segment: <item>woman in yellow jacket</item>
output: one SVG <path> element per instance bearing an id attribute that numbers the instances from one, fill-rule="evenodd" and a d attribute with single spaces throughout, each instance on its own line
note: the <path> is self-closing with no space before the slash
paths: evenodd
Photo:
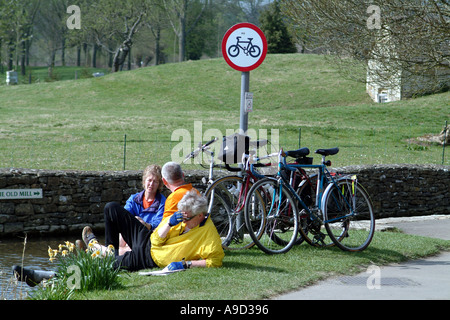
<path id="1" fill-rule="evenodd" d="M 208 204 L 206 198 L 200 196 L 195 190 L 191 190 L 183 197 L 178 204 L 179 211 L 164 219 L 151 235 L 151 252 L 152 260 L 160 267 L 164 267 L 169 265 L 170 270 L 193 267 L 221 267 L 224 254 L 220 238 L 212 220 L 205 216 Z"/>
<path id="2" fill-rule="evenodd" d="M 221 267 L 224 254 L 221 239 L 212 221 L 206 214 L 208 204 L 206 198 L 198 194 L 197 190 L 191 190 L 179 201 L 178 206 L 179 211 L 168 217 L 164 218 L 156 229 L 152 232 L 146 228 L 118 205 L 108 204 L 105 208 L 109 213 L 105 222 L 106 245 L 112 244 L 120 232 L 125 240 L 132 250 L 121 256 L 116 256 L 115 267 L 133 271 L 158 267 L 162 268 L 168 266 L 169 270 L 187 269 L 191 267 Z M 90 227 L 85 227 L 82 236 L 86 244 L 96 239 Z M 96 240 L 94 246 L 106 253 L 106 247 L 99 244 Z"/>

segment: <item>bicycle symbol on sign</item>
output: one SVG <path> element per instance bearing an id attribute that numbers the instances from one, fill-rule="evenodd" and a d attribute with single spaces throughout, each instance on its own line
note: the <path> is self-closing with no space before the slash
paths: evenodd
<path id="1" fill-rule="evenodd" d="M 261 53 L 261 49 L 256 45 L 252 44 L 252 42 L 253 38 L 248 38 L 247 37 L 248 41 L 242 41 L 240 36 L 237 36 L 236 39 L 237 41 L 235 45 L 231 45 L 228 49 L 228 53 L 230 57 L 235 57 L 239 55 L 240 54 L 240 50 L 243 50 L 244 54 L 249 55 L 254 58 L 258 57 Z M 243 44 L 248 44 L 245 46 L 241 45 Z"/>

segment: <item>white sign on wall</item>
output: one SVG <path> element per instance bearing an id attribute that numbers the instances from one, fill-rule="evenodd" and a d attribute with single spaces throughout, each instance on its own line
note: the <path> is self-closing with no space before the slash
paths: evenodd
<path id="1" fill-rule="evenodd" d="M 5 199 L 38 199 L 43 198 L 43 193 L 42 189 L 0 189 L 0 200 Z"/>

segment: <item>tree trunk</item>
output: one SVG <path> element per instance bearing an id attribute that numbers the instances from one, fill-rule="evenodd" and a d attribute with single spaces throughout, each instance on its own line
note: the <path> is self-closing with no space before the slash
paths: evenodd
<path id="1" fill-rule="evenodd" d="M 160 61 L 160 41 L 160 35 L 161 31 L 159 26 L 157 26 L 155 38 L 155 65 L 159 65 Z"/>
<path id="2" fill-rule="evenodd" d="M 24 41 L 22 41 L 22 45 L 21 60 L 21 75 L 24 76 L 26 75 L 26 42 Z"/>
<path id="3" fill-rule="evenodd" d="M 93 45 L 92 65 L 93 68 L 97 68 L 97 60 L 98 46 L 95 42 Z"/>
<path id="4" fill-rule="evenodd" d="M 80 67 L 81 65 L 81 47 L 79 44 L 77 47 L 77 59 L 76 57 L 77 62 L 76 63 L 77 67 Z"/>
<path id="5" fill-rule="evenodd" d="M 131 48 L 131 42 L 127 40 L 125 40 L 117 50 L 115 53 L 113 60 L 113 72 L 117 72 L 122 70 L 122 67 L 128 55 Z"/>

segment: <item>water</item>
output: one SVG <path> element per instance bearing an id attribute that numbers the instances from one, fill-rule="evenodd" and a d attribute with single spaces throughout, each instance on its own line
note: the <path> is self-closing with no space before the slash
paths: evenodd
<path id="1" fill-rule="evenodd" d="M 75 243 L 73 236 L 68 239 L 56 238 L 28 238 L 26 244 L 24 253 L 24 244 L 23 239 L 18 238 L 13 240 L 0 240 L 0 299 L 14 300 L 19 299 L 23 299 L 32 294 L 36 287 L 30 287 L 24 282 L 18 282 L 14 280 L 13 274 L 11 269 L 13 265 L 22 265 L 22 257 L 23 259 L 23 266 L 33 269 L 51 271 L 56 268 L 56 264 L 49 261 L 48 250 L 48 245 L 53 249 L 58 249 L 58 245 L 68 241 Z"/>

